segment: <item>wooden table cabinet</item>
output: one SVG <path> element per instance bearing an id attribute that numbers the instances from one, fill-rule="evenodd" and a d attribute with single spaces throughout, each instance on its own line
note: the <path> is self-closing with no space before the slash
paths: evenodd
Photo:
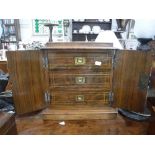
<path id="1" fill-rule="evenodd" d="M 109 113 L 113 114 L 113 119 L 117 114 L 116 108 L 120 107 L 139 112 L 143 111 L 146 100 L 147 90 L 152 62 L 152 55 L 153 51 L 144 52 L 138 51 L 117 50 L 109 46 L 112 44 L 94 43 L 80 43 L 72 42 L 70 43 L 49 43 L 46 48 L 40 50 L 30 51 L 12 51 L 7 52 L 8 67 L 10 75 L 10 79 L 13 84 L 13 95 L 15 104 L 16 114 L 23 114 L 46 108 L 51 107 L 50 109 L 46 109 L 46 114 L 52 113 L 52 115 L 59 114 L 63 111 L 64 116 L 72 113 L 72 117 L 79 110 L 79 114 L 88 114 L 87 116 L 94 113 L 93 117 L 89 117 L 93 119 L 97 118 L 98 111 L 100 114 L 107 113 L 103 110 L 109 108 Z M 50 111 L 54 109 L 56 111 Z M 62 120 L 65 117 L 61 117 Z"/>

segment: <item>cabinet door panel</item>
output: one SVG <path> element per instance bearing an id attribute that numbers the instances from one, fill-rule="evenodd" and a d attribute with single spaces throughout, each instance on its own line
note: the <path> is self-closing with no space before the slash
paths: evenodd
<path id="1" fill-rule="evenodd" d="M 151 67 L 152 59 L 152 52 L 132 51 L 127 51 L 123 50 L 125 51 L 117 51 L 116 53 L 114 69 L 113 89 L 114 91 L 114 103 L 116 107 L 125 108 L 129 110 L 131 110 L 139 112 L 143 112 L 144 110 L 144 106 L 146 101 L 147 91 L 147 87 L 149 80 L 149 76 Z"/>
<path id="2" fill-rule="evenodd" d="M 44 54 L 42 52 L 38 51 L 26 51 L 24 52 L 18 51 L 14 52 L 7 52 L 8 67 L 11 81 L 13 86 L 13 96 L 15 107 L 16 113 L 18 114 L 22 114 L 31 112 L 39 110 L 47 106 L 46 105 L 44 98 L 45 94 L 44 94 L 47 88 L 46 82 L 47 82 L 45 74 L 46 70 L 43 67 L 43 63 L 42 59 Z"/>

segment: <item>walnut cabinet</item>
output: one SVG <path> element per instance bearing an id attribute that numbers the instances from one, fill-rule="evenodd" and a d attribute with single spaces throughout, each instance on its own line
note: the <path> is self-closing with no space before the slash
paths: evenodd
<path id="1" fill-rule="evenodd" d="M 13 83 L 13 95 L 16 112 L 18 114 L 23 114 L 43 109 L 48 107 L 51 105 L 68 106 L 72 107 L 79 105 L 85 107 L 113 107 L 117 108 L 120 107 L 139 112 L 143 112 L 146 101 L 148 85 L 149 83 L 149 78 L 152 65 L 152 57 L 153 51 L 144 52 L 140 51 L 136 51 L 118 50 L 108 46 L 111 44 L 95 43 L 51 43 L 45 49 L 30 51 L 11 51 L 7 52 L 8 68 L 11 82 Z"/>

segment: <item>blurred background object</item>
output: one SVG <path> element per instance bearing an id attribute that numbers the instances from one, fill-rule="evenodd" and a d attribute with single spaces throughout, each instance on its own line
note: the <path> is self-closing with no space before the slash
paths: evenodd
<path id="1" fill-rule="evenodd" d="M 113 43 L 113 47 L 119 49 L 123 49 L 123 48 L 118 39 L 113 31 L 106 30 L 106 31 L 101 30 L 95 41 L 96 42 L 111 43 Z"/>

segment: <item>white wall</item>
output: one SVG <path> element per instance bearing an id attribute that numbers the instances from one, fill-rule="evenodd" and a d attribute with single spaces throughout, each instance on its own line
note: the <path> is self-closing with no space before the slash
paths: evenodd
<path id="1" fill-rule="evenodd" d="M 143 20 L 141 19 L 137 20 L 134 21 L 136 21 L 135 23 L 134 32 L 137 38 L 144 38 L 142 37 L 147 38 L 154 38 L 155 34 L 155 19 L 153 20 L 147 19 L 149 20 L 145 19 Z"/>
<path id="2" fill-rule="evenodd" d="M 21 38 L 23 42 L 27 42 L 31 41 L 29 42 L 34 41 L 38 41 L 47 42 L 49 38 L 49 36 L 34 36 L 32 32 L 32 19 L 20 19 L 20 23 L 21 33 Z"/>

